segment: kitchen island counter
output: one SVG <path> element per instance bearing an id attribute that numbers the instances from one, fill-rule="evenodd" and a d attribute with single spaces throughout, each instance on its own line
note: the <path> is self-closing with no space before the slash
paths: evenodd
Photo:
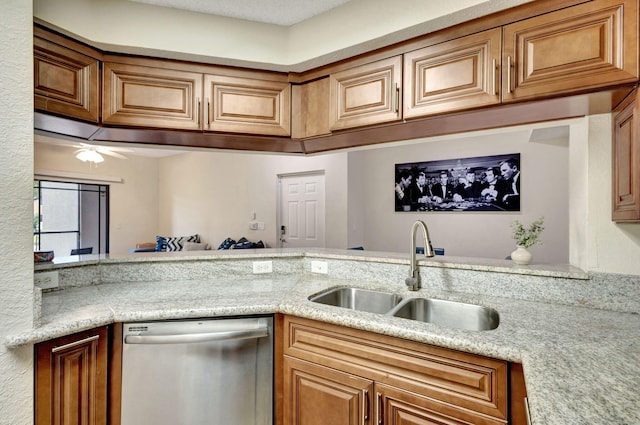
<path id="1" fill-rule="evenodd" d="M 280 256 L 272 251 L 274 274 L 237 275 L 236 269 L 228 264 L 215 275 L 179 280 L 164 269 L 165 280 L 148 280 L 129 274 L 125 281 L 95 282 L 95 272 L 81 271 L 83 275 L 94 276 L 91 284 L 69 286 L 62 290 L 42 293 L 40 324 L 30 332 L 8 337 L 5 342 L 9 347 L 32 343 L 115 322 L 228 316 L 270 313 L 284 313 L 519 363 L 523 365 L 533 424 L 640 424 L 640 397 L 636 389 L 640 386 L 640 316 L 636 310 L 637 297 L 626 303 L 620 300 L 639 285 L 636 277 L 619 277 L 621 292 L 616 294 L 603 277 L 534 277 L 497 271 L 468 270 L 461 267 L 441 270 L 421 262 L 424 289 L 414 292 L 406 290 L 403 281 L 408 262 L 399 258 L 388 262 L 356 263 L 351 253 L 344 254 L 348 257 L 332 258 L 336 253 Z M 394 292 L 404 297 L 431 297 L 478 304 L 494 308 L 500 313 L 500 325 L 492 331 L 467 331 L 382 315 L 309 302 L 309 296 L 335 286 L 353 286 Z M 547 286 L 553 293 L 561 283 L 570 292 L 577 292 L 570 287 L 596 286 L 600 297 L 611 302 L 611 309 L 595 308 L 597 295 L 589 298 L 587 288 L 578 296 L 555 295 L 555 303 L 548 293 L 537 288 L 520 296 L 513 296 L 505 289 L 507 285 L 514 286 L 514 295 L 520 287 Z M 310 261 L 328 261 L 331 272 L 327 276 L 310 273 Z M 474 279 L 477 291 L 450 283 L 462 279 Z M 253 258 L 250 253 L 244 253 L 247 261 L 267 259 L 264 252 Z M 340 264 L 350 269 L 351 277 L 340 276 Z M 111 272 L 97 273 L 99 277 L 112 276 Z M 484 287 L 480 284 L 483 280 L 491 281 Z M 114 265 L 123 263 L 111 258 Z"/>

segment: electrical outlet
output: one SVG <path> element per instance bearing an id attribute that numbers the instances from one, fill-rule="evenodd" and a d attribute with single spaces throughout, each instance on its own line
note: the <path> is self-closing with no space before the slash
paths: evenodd
<path id="1" fill-rule="evenodd" d="M 34 284 L 43 289 L 47 289 L 58 288 L 59 284 L 58 279 L 58 271 L 52 271 L 48 272 L 42 272 L 34 274 Z"/>
<path id="2" fill-rule="evenodd" d="M 311 272 L 316 273 L 324 274 L 328 274 L 328 263 L 324 261 L 311 261 Z"/>
<path id="3" fill-rule="evenodd" d="M 254 261 L 253 264 L 253 273 L 256 274 L 272 273 L 272 261 Z"/>
<path id="4" fill-rule="evenodd" d="M 252 230 L 258 230 L 258 222 L 254 221 L 250 221 L 249 224 L 249 228 Z"/>

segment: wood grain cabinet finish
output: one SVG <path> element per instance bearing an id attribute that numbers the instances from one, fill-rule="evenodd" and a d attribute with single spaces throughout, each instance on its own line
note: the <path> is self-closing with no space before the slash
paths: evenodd
<path id="1" fill-rule="evenodd" d="M 595 0 L 503 26 L 503 101 L 509 101 L 569 93 L 630 82 L 638 81 L 638 13 L 637 0 Z"/>
<path id="2" fill-rule="evenodd" d="M 429 424 L 466 425 L 470 424 L 479 425 L 505 425 L 505 421 L 481 415 L 465 409 L 461 409 L 451 404 L 439 402 L 431 398 L 422 396 L 418 394 L 387 385 L 376 383 L 374 390 L 376 398 L 376 418 L 377 424 L 392 425 L 422 425 Z"/>
<path id="3" fill-rule="evenodd" d="M 35 425 L 107 425 L 107 395 L 108 329 L 104 327 L 38 344 L 35 348 L 36 361 L 35 380 Z"/>
<path id="4" fill-rule="evenodd" d="M 501 55 L 501 30 L 498 28 L 409 52 L 404 55 L 404 118 L 409 118 L 454 111 L 468 108 L 499 104 L 500 100 L 500 80 L 499 67 Z"/>
<path id="5" fill-rule="evenodd" d="M 200 118 L 201 114 L 200 98 L 202 94 L 202 74 L 187 71 L 105 62 L 103 81 L 103 123 L 110 125 L 189 130 L 201 130 Z"/>
<path id="6" fill-rule="evenodd" d="M 331 130 L 338 130 L 396 121 L 402 119 L 401 106 L 402 82 L 402 56 L 396 56 L 391 58 L 364 65 L 336 73 L 330 75 L 330 114 L 329 121 Z"/>
<path id="7" fill-rule="evenodd" d="M 99 89 L 99 60 L 71 49 L 34 36 L 34 95 L 35 109 L 37 110 L 79 119 L 95 123 L 99 121 L 100 106 Z"/>
<path id="8" fill-rule="evenodd" d="M 464 423 L 503 423 L 507 421 L 507 385 L 508 367 L 506 362 L 390 337 L 308 320 L 286 316 L 284 320 L 284 355 L 302 360 L 373 381 L 375 386 L 385 390 L 374 390 L 382 396 L 382 415 L 387 415 L 383 406 L 396 396 L 386 396 L 392 387 L 399 391 L 417 394 L 432 401 L 431 404 L 408 398 L 404 401 L 418 405 L 422 403 L 422 409 L 434 409 L 438 406 L 452 406 L 443 410 L 449 415 L 463 421 L 476 416 L 490 419 Z M 291 374 L 284 374 L 285 388 L 292 389 Z M 288 393 L 285 397 L 295 397 Z"/>
<path id="9" fill-rule="evenodd" d="M 290 118 L 291 112 L 291 91 L 289 83 L 285 81 L 274 81 L 227 76 L 205 75 L 205 84 L 206 120 L 205 129 L 211 131 L 255 134 L 277 136 L 289 136 L 291 132 Z"/>
<path id="10" fill-rule="evenodd" d="M 360 425 L 368 423 L 372 414 L 370 398 L 373 388 L 373 382 L 360 377 L 290 357 L 284 357 L 284 372 L 287 377 L 285 381 L 284 416 L 283 421 L 285 425 Z"/>
<path id="11" fill-rule="evenodd" d="M 619 222 L 640 222 L 640 102 L 638 98 L 640 91 L 637 90 L 615 110 L 613 115 L 612 184 L 612 220 Z"/>

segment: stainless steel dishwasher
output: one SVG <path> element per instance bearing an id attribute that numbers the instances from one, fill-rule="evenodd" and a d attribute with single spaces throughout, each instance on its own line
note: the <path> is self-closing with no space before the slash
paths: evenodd
<path id="1" fill-rule="evenodd" d="M 193 425 L 218 424 L 241 425 L 271 425 L 273 420 L 273 318 L 265 317 L 126 323 L 123 328 L 122 397 L 121 425 Z"/>

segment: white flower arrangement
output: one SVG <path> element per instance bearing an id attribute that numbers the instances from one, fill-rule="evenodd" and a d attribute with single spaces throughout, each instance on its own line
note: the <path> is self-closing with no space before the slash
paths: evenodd
<path id="1" fill-rule="evenodd" d="M 543 244 L 539 238 L 544 228 L 544 218 L 543 216 L 531 223 L 531 224 L 527 230 L 518 220 L 513 222 L 511 226 L 513 230 L 513 238 L 518 246 L 522 246 L 528 248 L 537 243 Z"/>

